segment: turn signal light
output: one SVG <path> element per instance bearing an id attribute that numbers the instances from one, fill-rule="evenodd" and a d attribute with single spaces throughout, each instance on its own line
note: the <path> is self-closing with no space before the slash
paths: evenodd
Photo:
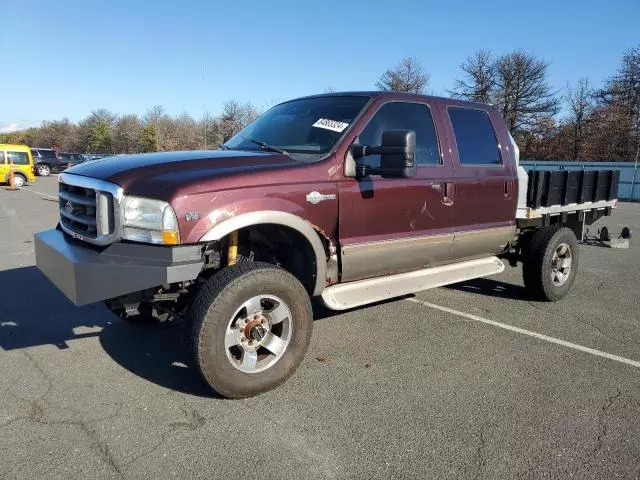
<path id="1" fill-rule="evenodd" d="M 179 244 L 179 235 L 177 231 L 164 231 L 162 232 L 163 244 L 168 245 L 175 245 Z"/>

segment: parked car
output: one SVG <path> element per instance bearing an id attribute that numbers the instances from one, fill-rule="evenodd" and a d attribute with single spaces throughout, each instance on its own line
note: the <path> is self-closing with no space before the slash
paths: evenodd
<path id="1" fill-rule="evenodd" d="M 167 318 L 190 321 L 195 362 L 206 382 L 221 395 L 234 398 L 256 395 L 281 385 L 297 369 L 310 343 L 313 320 L 310 299 L 317 296 L 330 309 L 347 309 L 427 289 L 503 272 L 506 264 L 522 264 L 527 294 L 543 301 L 558 301 L 569 293 L 577 274 L 580 254 L 578 243 L 585 226 L 610 213 L 617 200 L 617 171 L 585 172 L 536 172 L 531 181 L 519 163 L 519 151 L 499 111 L 491 106 L 443 98 L 388 92 L 352 92 L 299 98 L 275 106 L 215 151 L 169 152 L 111 158 L 82 164 L 59 176 L 60 221 L 58 228 L 35 234 L 37 267 L 76 305 L 102 301 L 122 319 Z"/>
<path id="2" fill-rule="evenodd" d="M 69 160 L 62 159 L 54 149 L 40 148 L 31 148 L 34 162 L 35 173 L 40 176 L 47 176 L 53 173 L 59 173 L 69 168 L 70 164 Z"/>
<path id="3" fill-rule="evenodd" d="M 72 166 L 79 164 L 87 160 L 85 158 L 83 155 L 76 153 L 59 153 L 58 156 L 59 157 L 61 161 L 69 163 L 71 167 Z"/>
<path id="4" fill-rule="evenodd" d="M 0 182 L 10 183 L 10 173 L 12 169 L 14 176 L 13 182 L 15 187 L 22 187 L 28 182 L 35 182 L 35 177 L 33 171 L 33 161 L 30 149 L 26 145 L 0 144 Z"/>

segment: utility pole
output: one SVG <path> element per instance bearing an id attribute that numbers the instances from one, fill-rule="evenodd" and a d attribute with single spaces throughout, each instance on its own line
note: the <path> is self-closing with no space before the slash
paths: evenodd
<path id="1" fill-rule="evenodd" d="M 638 168 L 638 164 L 640 153 L 640 144 L 638 144 L 635 158 L 633 175 L 632 180 L 631 187 L 630 200 L 637 200 L 640 198 L 635 197 L 635 191 L 636 177 Z"/>
<path id="2" fill-rule="evenodd" d="M 207 150 L 207 127 L 208 119 L 206 109 L 206 64 L 203 64 L 203 114 L 204 136 L 204 149 Z"/>

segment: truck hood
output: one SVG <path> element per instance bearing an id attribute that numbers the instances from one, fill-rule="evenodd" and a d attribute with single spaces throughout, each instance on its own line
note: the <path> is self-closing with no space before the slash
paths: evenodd
<path id="1" fill-rule="evenodd" d="M 122 186 L 126 193 L 160 199 L 169 200 L 181 194 L 191 194 L 207 191 L 253 185 L 259 179 L 264 183 L 266 174 L 284 169 L 305 165 L 282 154 L 267 152 L 214 150 L 210 151 L 181 151 L 115 156 L 82 163 L 67 170 L 67 173 L 85 176 L 111 182 Z"/>

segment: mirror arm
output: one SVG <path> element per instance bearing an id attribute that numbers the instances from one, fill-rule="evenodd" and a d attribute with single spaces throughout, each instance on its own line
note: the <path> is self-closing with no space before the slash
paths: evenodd
<path id="1" fill-rule="evenodd" d="M 351 148 L 352 153 L 355 158 L 359 158 L 370 155 L 397 154 L 403 154 L 408 155 L 409 153 L 406 148 L 402 147 L 391 147 L 375 146 L 357 145 L 353 145 Z"/>
<path id="2" fill-rule="evenodd" d="M 358 163 L 356 167 L 356 178 L 363 178 L 372 175 L 376 175 L 383 176 L 386 174 L 391 174 L 395 172 L 389 169 L 385 169 L 380 167 L 372 167 L 368 165 Z"/>

